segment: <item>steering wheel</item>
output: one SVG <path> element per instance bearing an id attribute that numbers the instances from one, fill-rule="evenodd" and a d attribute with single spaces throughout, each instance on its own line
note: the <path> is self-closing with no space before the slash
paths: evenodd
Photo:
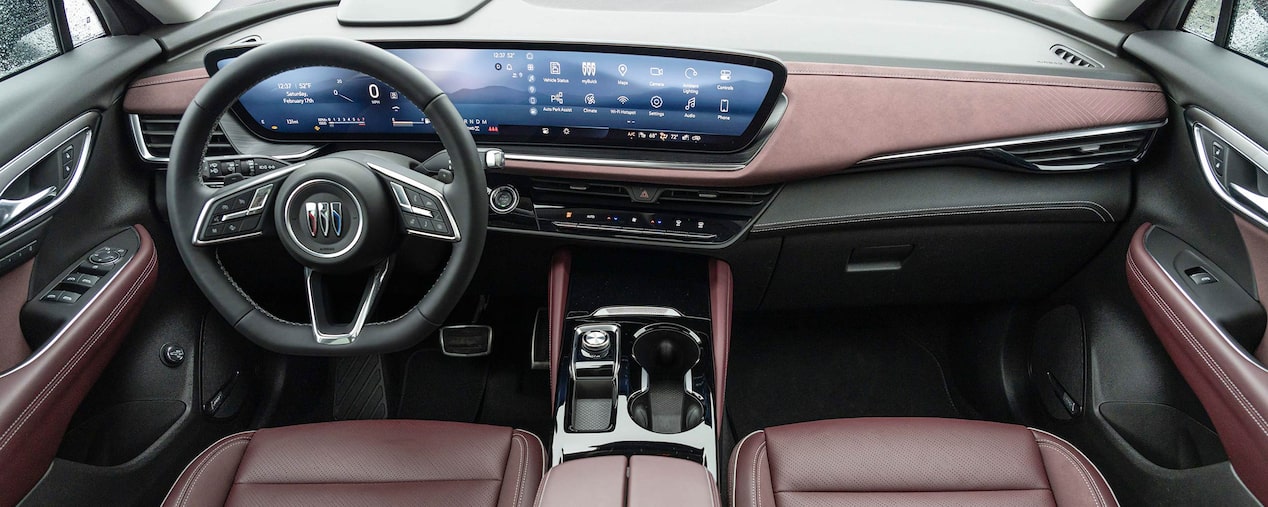
<path id="1" fill-rule="evenodd" d="M 282 353 L 304 355 L 360 355 L 403 350 L 428 336 L 443 323 L 472 279 L 481 256 L 487 231 L 486 182 L 476 145 L 458 111 L 444 93 L 418 69 L 385 50 L 366 43 L 334 38 L 302 38 L 270 43 L 248 51 L 213 76 L 198 93 L 183 115 L 172 144 L 166 191 L 170 221 L 179 252 L 192 277 L 217 310 L 241 334 L 265 348 Z M 410 169 L 418 163 L 402 155 L 373 151 L 344 151 L 278 169 L 216 189 L 203 185 L 198 172 L 213 128 L 227 109 L 247 90 L 267 78 L 285 71 L 309 66 L 332 66 L 358 71 L 384 81 L 420 107 L 433 126 L 452 161 L 453 182 L 444 182 Z M 286 322 L 262 309 L 235 282 L 219 261 L 214 245 L 262 236 L 274 237 L 304 269 L 311 323 Z M 438 279 L 417 305 L 403 315 L 386 322 L 367 323 L 391 268 L 393 257 L 406 234 L 452 243 L 452 252 Z M 352 322 L 332 322 L 331 295 L 322 275 L 371 271 Z"/>

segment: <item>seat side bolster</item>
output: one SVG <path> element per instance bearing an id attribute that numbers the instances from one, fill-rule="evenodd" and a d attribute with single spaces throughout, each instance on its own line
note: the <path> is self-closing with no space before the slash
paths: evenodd
<path id="1" fill-rule="evenodd" d="M 775 507 L 775 495 L 772 479 L 765 431 L 757 431 L 744 438 L 733 450 L 730 464 L 731 490 L 730 498 L 731 504 L 736 507 Z"/>
<path id="2" fill-rule="evenodd" d="M 498 502 L 499 507 L 528 507 L 532 505 L 545 469 L 544 446 L 538 437 L 531 433 L 519 430 L 513 430 Z"/>
<path id="3" fill-rule="evenodd" d="M 201 453 L 196 459 L 187 466 L 169 492 L 162 506 L 170 507 L 224 506 L 234 483 L 238 468 L 255 432 L 248 431 L 231 435 L 221 439 Z"/>
<path id="4" fill-rule="evenodd" d="M 1034 436 L 1040 451 L 1047 476 L 1057 505 L 1068 506 L 1117 507 L 1118 503 L 1112 491 L 1101 474 L 1082 452 L 1065 440 L 1045 431 L 1030 428 Z"/>

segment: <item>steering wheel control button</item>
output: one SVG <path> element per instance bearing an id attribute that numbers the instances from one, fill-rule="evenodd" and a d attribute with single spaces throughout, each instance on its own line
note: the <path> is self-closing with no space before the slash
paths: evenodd
<path id="1" fill-rule="evenodd" d="M 186 356 L 184 348 L 177 344 L 173 343 L 168 343 L 162 346 L 160 353 L 161 362 L 166 366 L 173 368 L 180 366 L 184 361 Z"/>
<path id="2" fill-rule="evenodd" d="M 491 191 L 489 195 L 489 201 L 490 209 L 495 213 L 501 215 L 507 214 L 515 210 L 518 205 L 520 198 L 517 190 L 513 186 L 505 185 L 496 188 Z"/>

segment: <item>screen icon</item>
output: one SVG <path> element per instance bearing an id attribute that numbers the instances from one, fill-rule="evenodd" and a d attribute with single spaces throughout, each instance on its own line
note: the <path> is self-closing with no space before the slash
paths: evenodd
<path id="1" fill-rule="evenodd" d="M 720 112 L 723 113 L 728 113 L 729 111 L 729 100 L 727 99 L 721 99 L 720 106 Z"/>
<path id="2" fill-rule="evenodd" d="M 582 72 L 583 76 L 595 76 L 597 71 L 597 67 L 596 62 L 582 62 Z"/>
<path id="3" fill-rule="evenodd" d="M 527 60 L 532 60 L 534 57 L 533 53 L 530 52 L 525 54 L 525 56 Z"/>
<path id="4" fill-rule="evenodd" d="M 563 96 L 563 91 L 550 95 L 550 99 L 552 103 L 557 103 L 562 104 L 564 103 Z"/>
<path id="5" fill-rule="evenodd" d="M 562 131 L 563 134 L 566 135 L 570 135 L 571 131 L 570 132 L 570 128 L 565 127 Z"/>
<path id="6" fill-rule="evenodd" d="M 720 80 L 725 81 L 730 81 L 732 77 L 732 71 L 728 69 L 724 69 L 720 71 Z"/>
<path id="7" fill-rule="evenodd" d="M 596 104 L 597 100 L 595 94 L 589 92 L 584 98 L 585 104 L 592 105 Z"/>
<path id="8" fill-rule="evenodd" d="M 689 111 L 696 107 L 696 97 L 692 97 L 688 99 L 688 100 L 685 107 L 685 110 Z"/>
<path id="9" fill-rule="evenodd" d="M 663 106 L 663 101 L 662 97 L 658 96 L 653 96 L 650 101 L 651 106 L 658 109 Z"/>
<path id="10" fill-rule="evenodd" d="M 621 76 L 625 76 L 628 70 L 628 67 L 624 64 L 620 64 L 618 67 L 618 71 Z"/>
<path id="11" fill-rule="evenodd" d="M 531 72 L 535 71 L 535 65 L 533 64 L 527 64 L 526 67 L 526 71 Z"/>
<path id="12" fill-rule="evenodd" d="M 664 69 L 659 67 L 651 67 L 650 70 L 650 75 L 653 76 L 663 76 L 664 72 Z"/>
<path id="13" fill-rule="evenodd" d="M 626 96 L 622 95 L 617 98 L 618 102 L 623 105 L 627 103 L 630 99 Z"/>
<path id="14" fill-rule="evenodd" d="M 549 135 L 550 133 L 550 129 L 547 127 L 542 127 L 541 129 L 541 133 L 544 135 Z"/>
<path id="15" fill-rule="evenodd" d="M 690 80 L 696 78 L 698 75 L 698 71 L 692 67 L 685 68 L 684 74 L 685 78 Z"/>
<path id="16" fill-rule="evenodd" d="M 533 107 L 531 107 L 529 112 L 531 116 L 535 116 L 539 113 L 538 112 L 537 108 Z"/>
<path id="17" fill-rule="evenodd" d="M 561 63 L 553 61 L 549 62 L 549 66 L 550 74 L 557 75 L 561 74 Z"/>

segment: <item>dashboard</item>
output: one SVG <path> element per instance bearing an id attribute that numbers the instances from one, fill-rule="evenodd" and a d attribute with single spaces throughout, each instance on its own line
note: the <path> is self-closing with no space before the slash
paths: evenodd
<path id="1" fill-rule="evenodd" d="M 445 91 L 462 115 L 470 132 L 481 142 L 564 145 L 702 152 L 733 152 L 749 146 L 772 111 L 787 78 L 783 65 L 772 59 L 754 55 L 673 49 L 535 44 L 477 44 L 416 46 L 399 41 L 379 44 L 423 72 Z M 385 81 L 352 70 L 330 67 L 310 67 L 287 71 L 258 84 L 242 96 L 234 112 L 249 129 L 268 140 L 316 142 L 365 139 L 414 139 L 434 136 L 434 128 L 419 107 Z M 205 62 L 209 74 L 224 68 L 251 47 L 235 47 L 209 52 Z"/>

